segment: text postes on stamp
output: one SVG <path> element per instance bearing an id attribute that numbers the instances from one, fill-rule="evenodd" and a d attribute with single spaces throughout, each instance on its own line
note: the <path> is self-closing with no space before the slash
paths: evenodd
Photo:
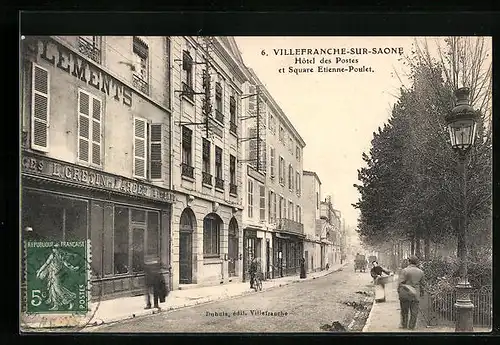
<path id="1" fill-rule="evenodd" d="M 90 244 L 86 241 L 57 242 L 45 241 L 29 241 L 25 243 L 26 277 L 26 310 L 28 314 L 62 314 L 66 313 L 73 314 L 87 314 L 89 310 L 89 264 Z"/>

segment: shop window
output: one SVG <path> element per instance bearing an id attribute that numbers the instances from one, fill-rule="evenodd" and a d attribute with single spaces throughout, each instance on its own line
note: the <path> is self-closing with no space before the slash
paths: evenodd
<path id="1" fill-rule="evenodd" d="M 220 230 L 221 222 L 218 216 L 212 215 L 207 215 L 204 220 L 203 231 L 203 247 L 205 256 L 218 256 L 219 254 L 220 243 L 219 242 Z"/>
<path id="2" fill-rule="evenodd" d="M 22 195 L 22 228 L 31 227 L 33 231 L 29 238 L 33 240 L 54 241 L 80 241 L 88 239 L 87 230 L 88 203 L 83 200 L 64 197 L 52 194 L 32 191 L 24 191 Z"/>
<path id="3" fill-rule="evenodd" d="M 159 212 L 149 211 L 147 216 L 148 220 L 147 231 L 147 240 L 148 244 L 147 248 L 147 254 L 152 255 L 159 256 L 160 252 L 160 245 L 161 241 L 160 237 L 159 220 Z"/>
<path id="4" fill-rule="evenodd" d="M 144 250 L 145 250 L 144 246 L 145 240 L 145 229 L 142 227 L 133 227 L 132 230 L 132 272 L 135 273 L 142 272 L 144 268 L 144 260 L 145 256 Z"/>
<path id="5" fill-rule="evenodd" d="M 121 274 L 128 273 L 128 269 L 129 265 L 128 261 L 129 255 L 129 212 L 128 208 L 122 207 L 115 207 L 114 222 L 114 274 Z"/>

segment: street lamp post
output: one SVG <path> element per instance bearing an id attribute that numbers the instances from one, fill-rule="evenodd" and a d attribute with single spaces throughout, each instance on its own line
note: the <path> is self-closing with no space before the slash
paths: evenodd
<path id="1" fill-rule="evenodd" d="M 460 280 L 456 287 L 457 296 L 455 305 L 456 311 L 455 332 L 473 332 L 473 312 L 474 306 L 470 298 L 470 294 L 471 286 L 468 280 L 467 261 L 467 208 L 466 195 L 467 191 L 466 166 L 466 160 L 468 152 L 474 143 L 476 132 L 476 126 L 478 114 L 469 104 L 469 89 L 464 87 L 455 91 L 455 95 L 457 100 L 455 106 L 445 118 L 448 127 L 452 148 L 459 154 L 459 167 L 461 178 L 461 210 L 458 235 L 458 243 L 457 247 L 460 264 Z"/>

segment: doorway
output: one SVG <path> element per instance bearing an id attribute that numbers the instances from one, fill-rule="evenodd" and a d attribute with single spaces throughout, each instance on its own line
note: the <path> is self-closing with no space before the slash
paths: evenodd
<path id="1" fill-rule="evenodd" d="M 192 277 L 193 265 L 192 260 L 193 254 L 192 249 L 193 245 L 194 217 L 194 215 L 190 209 L 185 209 L 182 214 L 180 220 L 179 243 L 179 284 L 192 284 L 193 280 Z"/>
<path id="2" fill-rule="evenodd" d="M 228 273 L 229 277 L 236 276 L 236 263 L 238 260 L 238 254 L 239 256 L 238 249 L 238 227 L 236 219 L 233 217 L 229 223 L 228 240 Z"/>
<path id="3" fill-rule="evenodd" d="M 270 279 L 271 277 L 271 256 L 270 241 L 268 238 L 266 241 L 266 279 Z"/>

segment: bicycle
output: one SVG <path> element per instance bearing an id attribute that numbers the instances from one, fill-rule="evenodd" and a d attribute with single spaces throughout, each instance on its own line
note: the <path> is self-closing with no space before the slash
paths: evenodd
<path id="1" fill-rule="evenodd" d="M 253 287 L 256 292 L 258 291 L 262 291 L 262 290 L 263 273 L 258 271 L 255 275 L 254 280 Z"/>

